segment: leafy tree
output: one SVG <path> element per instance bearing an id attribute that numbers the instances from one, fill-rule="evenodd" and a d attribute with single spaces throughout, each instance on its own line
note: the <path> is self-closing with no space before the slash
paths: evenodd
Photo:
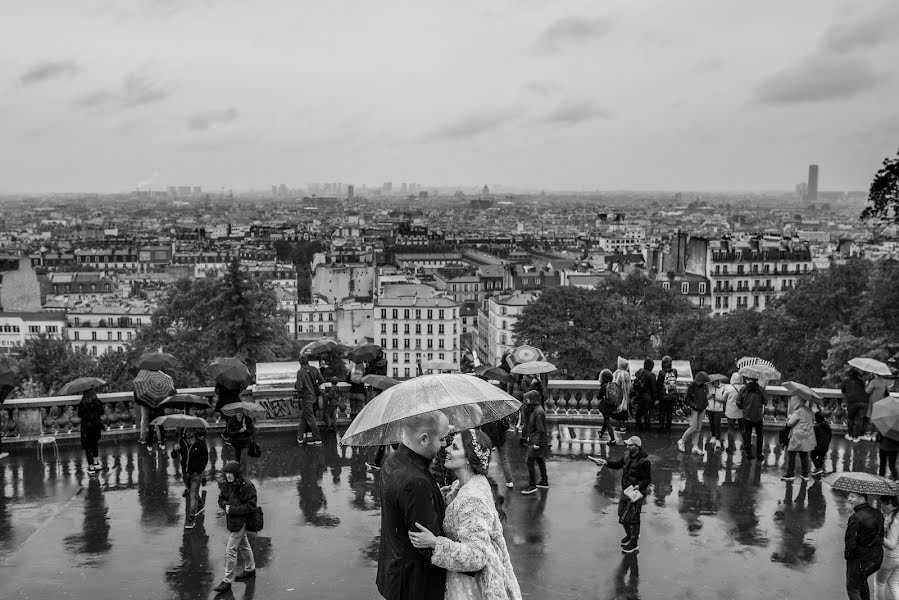
<path id="1" fill-rule="evenodd" d="M 743 356 L 753 356 L 759 353 L 760 330 L 765 317 L 761 312 L 742 309 L 719 317 L 713 317 L 706 313 L 694 312 L 679 316 L 670 324 L 662 343 L 662 351 L 676 359 L 690 361 L 693 371 L 697 372 L 703 370 L 709 373 L 731 374 L 734 370 L 736 361 Z"/>
<path id="2" fill-rule="evenodd" d="M 26 340 L 23 345 L 19 365 L 19 374 L 22 379 L 33 379 L 40 387 L 40 393 L 55 394 L 62 385 L 79 377 L 96 376 L 96 363 L 86 352 L 71 349 L 68 341 L 43 334 L 40 334 Z"/>
<path id="3" fill-rule="evenodd" d="M 884 159 L 881 169 L 877 172 L 870 186 L 868 198 L 870 204 L 863 211 L 860 217 L 864 220 L 882 219 L 894 223 L 899 223 L 899 153 L 897 157 Z"/>
<path id="4" fill-rule="evenodd" d="M 831 386 L 838 387 L 847 370 L 847 364 L 853 357 L 862 356 L 883 361 L 888 360 L 899 348 L 899 343 L 894 339 L 883 337 L 874 339 L 852 335 L 848 327 L 841 330 L 830 340 L 830 346 L 823 362 L 824 378 L 824 383 Z"/>

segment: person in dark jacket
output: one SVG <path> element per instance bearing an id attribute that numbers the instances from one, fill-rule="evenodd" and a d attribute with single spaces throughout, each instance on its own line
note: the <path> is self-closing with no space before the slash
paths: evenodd
<path id="1" fill-rule="evenodd" d="M 490 438 L 493 447 L 496 451 L 497 457 L 504 474 L 507 488 L 514 488 L 514 483 L 506 446 L 507 442 L 507 433 L 508 423 L 507 419 L 501 419 L 481 426 L 481 430 Z"/>
<path id="2" fill-rule="evenodd" d="M 603 422 L 602 427 L 599 433 L 601 439 L 607 432 L 609 436 L 609 444 L 612 445 L 616 444 L 614 427 L 612 423 L 612 417 L 618 407 L 613 403 L 607 403 L 606 400 L 608 386 L 613 380 L 613 375 L 610 369 L 603 369 L 598 376 L 600 386 L 598 394 L 599 406 L 600 412 L 603 418 Z"/>
<path id="3" fill-rule="evenodd" d="M 98 455 L 98 444 L 105 426 L 102 421 L 104 410 L 103 404 L 99 399 L 95 389 L 89 389 L 84 392 L 77 408 L 77 415 L 81 419 L 80 432 L 81 446 L 85 453 L 87 461 L 87 473 L 93 475 L 100 467 Z"/>
<path id="4" fill-rule="evenodd" d="M 383 350 L 380 350 L 377 357 L 366 365 L 365 375 L 369 374 L 385 376 L 387 375 L 388 363 L 386 356 Z"/>
<path id="5" fill-rule="evenodd" d="M 866 496 L 849 492 L 848 501 L 855 511 L 849 518 L 845 534 L 845 544 L 844 557 L 847 563 L 846 578 L 847 595 L 850 600 L 867 600 L 870 596 L 867 579 L 880 568 L 883 558 L 884 518 L 881 512 L 873 508 L 868 504 Z"/>
<path id="6" fill-rule="evenodd" d="M 297 436 L 298 443 L 307 444 L 306 435 L 307 428 L 312 434 L 312 439 L 309 443 L 313 445 L 321 445 L 322 441 L 318 426 L 314 414 L 314 406 L 317 401 L 321 385 L 325 382 L 319 370 L 309 364 L 308 356 L 301 355 L 299 359 L 300 368 L 297 372 L 295 386 L 294 386 L 297 396 L 301 413 L 300 415 Z"/>
<path id="7" fill-rule="evenodd" d="M 241 459 L 242 453 L 252 443 L 255 433 L 255 427 L 252 418 L 246 415 L 241 410 L 237 410 L 233 415 L 226 418 L 225 430 L 224 434 L 228 442 L 234 449 L 236 462 L 240 463 Z"/>
<path id="8" fill-rule="evenodd" d="M 638 431 L 648 431 L 650 427 L 650 421 L 649 414 L 656 397 L 656 381 L 653 374 L 654 362 L 651 358 L 644 359 L 643 367 L 636 372 L 633 382 L 632 388 L 636 401 L 636 422 Z"/>
<path id="9" fill-rule="evenodd" d="M 545 461 L 550 445 L 550 437 L 546 422 L 546 416 L 542 398 L 537 390 L 532 390 L 525 394 L 525 399 L 531 408 L 528 429 L 528 443 L 526 457 L 526 462 L 529 474 L 529 485 L 521 492 L 526 495 L 535 493 L 539 487 L 545 489 L 549 487 Z M 535 467 L 539 468 L 541 479 L 537 482 Z"/>
<path id="10" fill-rule="evenodd" d="M 148 451 L 153 451 L 153 447 L 154 439 L 159 448 L 165 449 L 165 428 L 158 425 L 149 425 L 156 419 L 165 415 L 165 408 L 156 407 L 148 408 L 148 428 L 146 442 Z"/>
<path id="11" fill-rule="evenodd" d="M 348 395 L 350 419 L 354 419 L 366 404 L 367 400 L 367 392 L 365 384 L 361 380 L 363 376 L 363 365 L 359 364 L 355 364 L 351 370 L 347 372 L 346 382 L 350 384 Z"/>
<path id="12" fill-rule="evenodd" d="M 743 431 L 743 448 L 744 456 L 749 460 L 763 458 L 763 424 L 764 408 L 768 401 L 765 391 L 759 384 L 757 380 L 746 378 L 746 383 L 739 393 L 737 400 L 737 406 L 743 413 L 742 423 Z M 753 431 L 756 435 L 756 451 L 753 455 L 751 443 Z"/>
<path id="13" fill-rule="evenodd" d="M 337 425 L 337 416 L 338 410 L 341 406 L 341 396 L 339 386 L 339 379 L 335 376 L 330 377 L 330 383 L 322 388 L 322 393 L 324 402 L 323 415 L 324 427 L 326 431 L 336 431 Z"/>
<path id="14" fill-rule="evenodd" d="M 216 401 L 213 413 L 220 412 L 222 407 L 228 404 L 241 401 L 241 390 L 229 388 L 219 383 L 217 383 L 214 389 L 216 396 Z"/>
<path id="15" fill-rule="evenodd" d="M 172 457 L 180 460 L 182 476 L 188 497 L 188 502 L 185 529 L 192 529 L 195 525 L 196 515 L 199 509 L 200 499 L 200 488 L 203 482 L 205 470 L 208 464 L 208 449 L 205 437 L 205 429 L 186 429 L 179 441 L 179 448 L 172 453 Z"/>
<path id="16" fill-rule="evenodd" d="M 380 479 L 381 525 L 378 566 L 376 582 L 379 593 L 387 600 L 443 600 L 446 576 L 446 571 L 431 564 L 432 548 L 416 549 L 411 543 L 408 532 L 418 531 L 417 523 L 437 535 L 443 535 L 443 522 L 445 510 L 444 497 L 429 470 L 429 463 L 442 448 L 449 431 L 449 421 L 443 413 L 434 411 L 405 420 L 402 435 L 402 443 L 397 450 L 385 459 Z"/>
<path id="17" fill-rule="evenodd" d="M 878 432 L 877 436 L 879 455 L 879 467 L 878 471 L 880 476 L 885 476 L 888 466 L 893 480 L 899 480 L 899 474 L 897 471 L 896 461 L 899 456 L 899 442 Z"/>
<path id="18" fill-rule="evenodd" d="M 225 575 L 222 582 L 212 589 L 217 592 L 228 592 L 233 581 L 255 578 L 256 572 L 254 555 L 247 537 L 246 525 L 247 517 L 257 509 L 257 492 L 254 484 L 244 478 L 240 464 L 235 461 L 228 461 L 223 468 L 224 481 L 220 482 L 219 507 L 224 509 L 229 536 L 226 548 Z M 238 554 L 243 561 L 245 570 L 239 575 L 235 576 L 238 559 Z"/>
<path id="19" fill-rule="evenodd" d="M 678 376 L 677 370 L 673 368 L 673 359 L 669 356 L 663 356 L 661 363 L 661 369 L 657 377 L 656 386 L 656 397 L 659 403 L 659 432 L 671 433 L 672 429 L 672 421 L 674 409 L 678 399 L 678 394 L 676 385 Z"/>
<path id="20" fill-rule="evenodd" d="M 811 452 L 810 457 L 815 467 L 811 474 L 814 476 L 824 474 L 824 461 L 830 445 L 832 433 L 830 424 L 826 419 L 823 413 L 819 411 L 815 413 L 815 420 L 814 431 L 816 442 L 816 448 Z"/>
<path id="21" fill-rule="evenodd" d="M 853 442 L 858 442 L 861 436 L 865 434 L 865 418 L 868 407 L 869 397 L 866 391 L 866 384 L 857 368 L 850 368 L 848 375 L 841 384 L 841 389 L 847 405 L 847 419 L 848 431 L 845 438 Z"/>
<path id="22" fill-rule="evenodd" d="M 706 372 L 700 371 L 694 377 L 687 390 L 685 397 L 685 403 L 691 410 L 689 421 L 689 426 L 677 443 L 679 452 L 686 452 L 685 442 L 692 437 L 692 453 L 697 454 L 704 454 L 699 444 L 703 420 L 709 404 L 707 387 L 710 379 Z"/>
<path id="23" fill-rule="evenodd" d="M 640 517 L 643 505 L 651 480 L 651 465 L 647 454 L 642 448 L 642 440 L 635 435 L 625 440 L 626 452 L 622 458 L 614 460 L 608 460 L 596 457 L 587 457 L 601 467 L 606 466 L 613 469 L 622 469 L 621 486 L 623 492 L 632 487 L 639 491 L 640 497 L 634 501 L 623 493 L 619 501 L 618 516 L 626 534 L 621 541 L 622 551 L 629 554 L 637 551 L 640 531 Z"/>
<path id="24" fill-rule="evenodd" d="M 534 379 L 525 392 L 516 392 L 515 397 L 521 396 L 522 406 L 520 410 L 522 417 L 521 416 L 522 427 L 519 439 L 519 445 L 524 448 L 527 448 L 530 432 L 529 430 L 531 421 L 530 417 L 534 407 L 545 400 L 542 393 L 539 380 Z M 535 403 L 529 403 L 524 396 L 533 391 L 532 397 L 536 398 Z"/>

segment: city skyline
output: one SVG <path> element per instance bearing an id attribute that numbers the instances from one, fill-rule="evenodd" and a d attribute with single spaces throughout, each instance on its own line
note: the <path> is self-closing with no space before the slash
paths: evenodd
<path id="1" fill-rule="evenodd" d="M 647 6 L 623 2 L 555 4 L 537 0 L 480 6 L 472 3 L 435 8 L 405 1 L 378 6 L 273 2 L 256 11 L 240 3 L 177 3 L 166 0 L 148 3 L 6 4 L 0 12 L 11 33 L 0 42 L 5 88 L 0 101 L 0 122 L 7 133 L 0 148 L 6 167 L 0 193 L 115 192 L 190 184 L 210 191 L 304 186 L 309 180 L 354 183 L 357 195 L 365 182 L 420 182 L 424 185 L 503 185 L 540 190 L 792 190 L 811 164 L 821 165 L 819 190 L 865 190 L 884 158 L 895 153 L 899 122 L 889 100 L 899 95 L 897 39 L 889 34 L 899 10 L 893 3 L 798 3 L 724 6 L 709 1 Z"/>

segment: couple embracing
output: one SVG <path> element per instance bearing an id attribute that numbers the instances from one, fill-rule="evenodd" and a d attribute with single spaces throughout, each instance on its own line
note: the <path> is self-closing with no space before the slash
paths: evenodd
<path id="1" fill-rule="evenodd" d="M 404 423 L 401 446 L 383 463 L 381 474 L 381 532 L 377 587 L 382 596 L 389 600 L 522 600 L 503 535 L 502 497 L 498 496 L 495 482 L 486 476 L 492 446 L 486 434 L 474 428 L 455 433 L 449 446 L 444 451 L 443 440 L 449 433 L 449 421 L 443 413 L 435 411 L 411 418 Z M 429 470 L 431 460 L 440 451 L 446 452 L 445 467 L 455 472 L 456 482 L 440 489 Z"/>

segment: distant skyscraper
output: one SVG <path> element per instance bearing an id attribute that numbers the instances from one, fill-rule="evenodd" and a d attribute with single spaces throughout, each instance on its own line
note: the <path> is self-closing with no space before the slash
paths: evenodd
<path id="1" fill-rule="evenodd" d="M 383 184 L 382 191 L 385 193 L 392 193 L 392 182 L 386 182 Z"/>
<path id="2" fill-rule="evenodd" d="M 203 192 L 202 191 L 200 186 L 194 186 L 193 189 L 192 193 L 195 195 L 199 195 Z"/>
<path id="3" fill-rule="evenodd" d="M 408 188 L 406 182 L 402 182 L 400 188 L 400 193 L 405 196 L 407 193 Z"/>
<path id="4" fill-rule="evenodd" d="M 288 192 L 288 189 L 286 185 L 286 184 L 281 183 L 283 184 L 280 184 L 278 189 L 279 195 L 283 196 L 287 196 Z"/>
<path id="5" fill-rule="evenodd" d="M 817 202 L 819 165 L 811 164 L 809 167 L 808 177 L 807 194 L 806 198 L 808 202 Z"/>
<path id="6" fill-rule="evenodd" d="M 272 185 L 271 187 L 271 191 L 273 196 L 276 196 L 278 192 L 278 189 L 276 185 Z"/>
<path id="7" fill-rule="evenodd" d="M 354 198 L 354 186 L 352 185 L 347 185 L 347 199 L 351 202 Z"/>

